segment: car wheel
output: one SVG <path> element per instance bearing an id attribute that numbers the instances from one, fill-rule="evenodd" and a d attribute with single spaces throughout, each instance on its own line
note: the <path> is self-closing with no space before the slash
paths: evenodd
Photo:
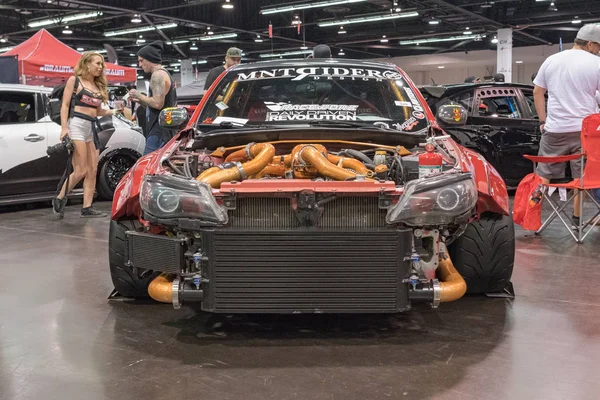
<path id="1" fill-rule="evenodd" d="M 139 230 L 140 225 L 136 221 L 128 220 L 116 221 L 112 220 L 110 225 L 109 242 L 109 262 L 112 281 L 116 290 L 122 295 L 128 297 L 150 297 L 147 290 L 150 283 L 160 272 L 153 271 L 137 268 L 133 268 L 127 265 L 127 244 L 126 231 L 131 230 Z"/>
<path id="2" fill-rule="evenodd" d="M 117 153 L 109 157 L 103 162 L 99 168 L 99 175 L 97 181 L 97 190 L 100 197 L 106 200 L 111 200 L 117 185 L 130 168 L 134 165 L 137 160 L 133 155 L 121 153 Z"/>
<path id="3" fill-rule="evenodd" d="M 515 249 L 515 242 L 514 225 L 512 217 L 493 213 L 484 213 L 479 220 L 469 224 L 465 232 L 450 245 L 449 250 L 453 263 L 457 270 L 463 277 L 467 284 L 467 293 L 488 293 L 502 291 L 510 282 L 514 265 Z"/>

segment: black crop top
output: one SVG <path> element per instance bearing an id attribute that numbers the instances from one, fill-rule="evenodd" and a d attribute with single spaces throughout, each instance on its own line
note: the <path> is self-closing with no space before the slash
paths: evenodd
<path id="1" fill-rule="evenodd" d="M 92 92 L 86 88 L 81 84 L 82 89 L 79 93 L 73 94 L 73 98 L 74 106 L 78 106 L 92 108 L 96 108 L 102 104 L 102 97 L 100 93 L 96 92 Z M 80 82 L 77 76 L 76 78 L 79 84 Z"/>

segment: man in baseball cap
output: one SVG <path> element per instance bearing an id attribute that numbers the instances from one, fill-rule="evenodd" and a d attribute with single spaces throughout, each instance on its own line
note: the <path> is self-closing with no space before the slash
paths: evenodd
<path id="1" fill-rule="evenodd" d="M 557 156 L 581 153 L 581 142 L 580 138 L 583 119 L 591 114 L 598 113 L 598 105 L 596 94 L 600 88 L 600 57 L 596 56 L 600 53 L 600 24 L 590 24 L 582 27 L 578 32 L 572 49 L 553 54 L 545 60 L 534 79 L 534 101 L 542 134 L 538 154 L 542 156 Z M 545 184 L 551 179 L 565 178 L 565 163 L 539 163 L 537 172 Z M 572 227 L 579 230 L 582 225 L 580 219 L 580 205 L 577 194 L 572 219 Z M 579 178 L 581 173 L 581 158 L 570 162 L 572 177 Z M 546 109 L 545 94 L 548 93 L 547 110 Z"/>
<path id="2" fill-rule="evenodd" d="M 210 71 L 205 82 L 204 90 L 205 94 L 207 91 L 214 82 L 225 70 L 230 68 L 241 63 L 242 54 L 242 50 L 236 47 L 232 47 L 227 50 L 225 60 L 225 64 L 221 66 L 217 66 Z"/>

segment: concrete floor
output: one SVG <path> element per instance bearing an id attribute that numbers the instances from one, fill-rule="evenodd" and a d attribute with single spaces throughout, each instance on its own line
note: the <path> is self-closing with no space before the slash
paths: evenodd
<path id="1" fill-rule="evenodd" d="M 596 283 L 600 281 L 600 227 L 581 245 L 575 245 L 567 232 L 550 229 L 540 238 L 517 229 L 517 249 L 514 280 L 517 296 L 515 300 L 468 297 L 434 310 L 419 306 L 408 314 L 389 316 L 292 316 L 215 318 L 187 308 L 175 312 L 170 306 L 148 302 L 107 301 L 112 288 L 107 266 L 108 219 L 80 220 L 78 204 L 67 207 L 65 220 L 56 221 L 47 205 L 0 209 L 0 348 L 0 399 L 130 399 L 345 399 L 600 399 L 600 302 Z M 97 203 L 98 208 L 109 211 L 110 203 Z"/>

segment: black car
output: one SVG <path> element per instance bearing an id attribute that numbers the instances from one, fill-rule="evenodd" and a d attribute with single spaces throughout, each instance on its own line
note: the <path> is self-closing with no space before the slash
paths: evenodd
<path id="1" fill-rule="evenodd" d="M 537 154 L 541 136 L 538 117 L 534 105 L 532 85 L 487 82 L 438 86 L 423 86 L 419 88 L 435 114 L 441 105 L 453 103 L 460 104 L 469 112 L 466 126 L 444 128 L 446 132 L 462 145 L 475 150 L 484 156 L 498 171 L 509 187 L 516 187 L 522 178 L 532 171 L 532 164 L 522 156 L 526 154 Z"/>

